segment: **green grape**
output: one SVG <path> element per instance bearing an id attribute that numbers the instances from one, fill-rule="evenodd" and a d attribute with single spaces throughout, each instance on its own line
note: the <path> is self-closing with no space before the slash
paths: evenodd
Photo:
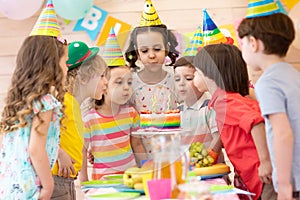
<path id="1" fill-rule="evenodd" d="M 208 155 L 207 158 L 210 164 L 214 163 L 214 158 L 212 158 L 212 157 Z"/>
<path id="2" fill-rule="evenodd" d="M 203 155 L 199 154 L 198 154 L 197 158 L 200 160 L 203 159 Z"/>
<path id="3" fill-rule="evenodd" d="M 201 153 L 203 156 L 207 156 L 208 154 L 207 150 L 205 149 L 203 149 Z"/>
<path id="4" fill-rule="evenodd" d="M 204 158 L 203 161 L 204 166 L 205 165 L 209 164 L 209 162 L 207 158 Z"/>

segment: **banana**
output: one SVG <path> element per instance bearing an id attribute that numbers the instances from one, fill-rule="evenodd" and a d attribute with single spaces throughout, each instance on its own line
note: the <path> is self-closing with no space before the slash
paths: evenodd
<path id="1" fill-rule="evenodd" d="M 139 188 L 143 189 L 142 182 L 143 184 L 143 174 L 148 173 L 153 171 L 148 167 L 140 168 L 136 167 L 132 167 L 130 168 L 129 168 L 124 172 L 123 179 L 125 185 L 130 188 Z"/>
<path id="2" fill-rule="evenodd" d="M 134 184 L 137 183 L 141 183 L 142 181 L 142 175 L 140 174 L 132 174 L 132 179 Z"/>
<path id="3" fill-rule="evenodd" d="M 209 175 L 214 174 L 221 174 L 230 172 L 230 167 L 227 165 L 223 163 L 219 163 L 212 166 L 208 167 L 206 167 L 194 168 L 193 170 L 197 176 Z"/>
<path id="4" fill-rule="evenodd" d="M 134 184 L 134 189 L 139 190 L 143 190 L 144 188 L 143 187 L 143 183 L 138 183 Z"/>

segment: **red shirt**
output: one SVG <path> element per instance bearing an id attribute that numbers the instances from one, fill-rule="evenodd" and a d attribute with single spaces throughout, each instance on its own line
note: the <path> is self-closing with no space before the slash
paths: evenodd
<path id="1" fill-rule="evenodd" d="M 257 199 L 261 195 L 263 184 L 260 180 L 258 174 L 258 168 L 260 163 L 258 155 L 251 133 L 252 127 L 264 121 L 259 108 L 258 102 L 254 100 L 242 96 L 238 93 L 225 92 L 225 90 L 217 89 L 213 95 L 208 107 L 211 107 L 215 109 L 217 125 L 221 136 L 221 139 L 227 154 L 235 169 L 242 179 L 250 192 L 257 194 L 252 198 Z"/>

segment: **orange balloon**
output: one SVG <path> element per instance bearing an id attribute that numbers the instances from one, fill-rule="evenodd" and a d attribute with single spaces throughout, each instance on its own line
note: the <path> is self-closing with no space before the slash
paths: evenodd
<path id="1" fill-rule="evenodd" d="M 300 2 L 296 4 L 290 11 L 288 15 L 289 15 L 289 16 L 292 20 L 294 24 L 295 32 L 295 39 L 292 44 L 295 47 L 299 49 L 300 49 Z"/>

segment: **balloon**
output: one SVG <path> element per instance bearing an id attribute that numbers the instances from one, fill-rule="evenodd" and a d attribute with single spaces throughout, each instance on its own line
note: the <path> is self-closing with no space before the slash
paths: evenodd
<path id="1" fill-rule="evenodd" d="M 5 16 L 11 19 L 18 20 L 22 20 L 27 18 L 35 14 L 40 8 L 44 1 L 45 0 L 0 0 L 0 12 Z"/>
<path id="2" fill-rule="evenodd" d="M 62 17 L 62 18 L 70 20 L 76 20 L 82 18 L 86 16 L 90 10 L 93 4 L 93 0 L 53 0 L 54 10 L 55 8 L 56 13 Z"/>
<path id="3" fill-rule="evenodd" d="M 294 24 L 295 32 L 295 39 L 292 44 L 295 47 L 299 49 L 300 49 L 300 2 L 298 3 L 290 10 L 289 15 L 289 16 L 292 20 Z"/>

